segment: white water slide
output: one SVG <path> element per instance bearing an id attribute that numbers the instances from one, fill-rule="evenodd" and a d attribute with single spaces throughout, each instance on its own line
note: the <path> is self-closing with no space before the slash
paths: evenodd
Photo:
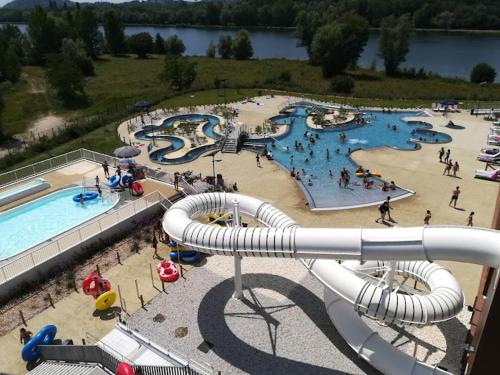
<path id="1" fill-rule="evenodd" d="M 325 287 L 324 301 L 328 313 L 336 328 L 346 341 L 359 355 L 384 374 L 395 375 L 409 374 L 414 375 L 449 374 L 449 372 L 426 364 L 400 351 L 385 341 L 361 319 L 360 314 L 389 323 L 412 325 L 427 325 L 450 319 L 460 312 L 464 303 L 463 293 L 458 283 L 448 270 L 434 263 L 435 260 L 447 260 L 485 265 L 496 267 L 500 266 L 500 231 L 450 226 L 432 226 L 408 228 L 371 229 L 355 228 L 302 228 L 286 215 L 269 204 L 244 195 L 224 193 L 206 193 L 187 197 L 173 205 L 164 215 L 163 226 L 171 238 L 191 248 L 205 253 L 231 256 L 270 257 L 298 258 Z M 205 224 L 192 220 L 202 215 L 226 212 L 233 210 L 234 202 L 238 202 L 239 212 L 254 219 L 264 227 L 222 227 Z M 423 283 L 428 291 L 423 293 L 394 280 L 394 273 Z"/>

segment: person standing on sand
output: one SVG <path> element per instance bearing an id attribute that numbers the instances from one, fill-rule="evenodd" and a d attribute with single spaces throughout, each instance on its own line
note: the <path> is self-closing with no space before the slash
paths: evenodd
<path id="1" fill-rule="evenodd" d="M 257 154 L 256 157 L 256 161 L 257 167 L 261 168 L 259 167 L 261 167 L 260 158 L 259 154 Z"/>
<path id="2" fill-rule="evenodd" d="M 380 215 L 380 217 L 374 221 L 378 223 L 381 221 L 383 223 L 385 223 L 385 217 L 388 210 L 386 201 L 384 201 L 378 208 Z"/>
<path id="3" fill-rule="evenodd" d="M 447 163 L 448 163 L 450 156 L 451 151 L 452 150 L 448 149 L 445 154 L 444 162 Z"/>
<path id="4" fill-rule="evenodd" d="M 152 246 L 154 250 L 153 260 L 154 259 L 159 258 L 158 251 L 158 241 L 156 237 L 155 233 L 153 233 Z"/>
<path id="5" fill-rule="evenodd" d="M 429 225 L 431 217 L 432 217 L 431 215 L 431 211 L 429 210 L 427 210 L 424 218 L 424 225 Z"/>
<path id="6" fill-rule="evenodd" d="M 456 177 L 456 175 L 459 170 L 459 165 L 457 161 L 456 160 L 453 166 L 452 165 L 453 176 Z"/>
<path id="7" fill-rule="evenodd" d="M 441 163 L 443 162 L 442 159 L 445 153 L 444 147 L 440 147 L 442 148 L 438 151 L 439 161 Z"/>
<path id="8" fill-rule="evenodd" d="M 392 222 L 394 221 L 391 216 L 390 211 L 393 208 L 390 205 L 390 201 L 391 197 L 389 196 L 387 196 L 387 198 L 385 202 L 386 206 L 386 212 L 388 216 L 388 220 Z"/>
<path id="9" fill-rule="evenodd" d="M 103 167 L 104 174 L 106 178 L 109 178 L 109 166 L 106 160 L 102 163 L 102 169 Z"/>
<path id="10" fill-rule="evenodd" d="M 452 192 L 452 196 L 450 201 L 449 204 L 450 207 L 452 203 L 454 204 L 453 207 L 456 208 L 456 204 L 459 196 L 461 192 L 459 186 L 457 186 L 455 190 Z"/>
<path id="11" fill-rule="evenodd" d="M 473 220 L 474 212 L 471 212 L 468 217 L 467 220 L 467 226 L 468 226 L 472 227 L 473 225 Z"/>
<path id="12" fill-rule="evenodd" d="M 450 172 L 453 165 L 451 160 L 447 162 L 444 170 L 443 175 L 447 174 L 445 175 L 449 176 L 450 174 Z"/>

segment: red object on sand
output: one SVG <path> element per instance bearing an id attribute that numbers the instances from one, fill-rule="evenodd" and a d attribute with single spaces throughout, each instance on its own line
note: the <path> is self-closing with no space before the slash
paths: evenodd
<path id="1" fill-rule="evenodd" d="M 123 362 L 122 362 L 117 366 L 115 374 L 118 375 L 134 375 L 134 370 L 132 366 L 127 363 Z"/>

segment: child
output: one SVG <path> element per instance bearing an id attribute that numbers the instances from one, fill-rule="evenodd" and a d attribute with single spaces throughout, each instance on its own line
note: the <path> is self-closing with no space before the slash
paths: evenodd
<path id="1" fill-rule="evenodd" d="M 472 227 L 473 225 L 473 220 L 474 212 L 471 212 L 468 217 L 467 220 L 467 226 L 468 226 Z"/>
<path id="2" fill-rule="evenodd" d="M 427 210 L 424 218 L 424 225 L 429 225 L 429 224 L 431 217 L 431 211 L 429 210 Z"/>

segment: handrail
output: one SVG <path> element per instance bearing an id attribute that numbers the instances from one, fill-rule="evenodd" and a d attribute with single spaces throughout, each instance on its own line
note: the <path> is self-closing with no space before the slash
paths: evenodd
<path id="1" fill-rule="evenodd" d="M 77 227 L 61 235 L 55 240 L 50 239 L 41 245 L 37 245 L 35 250 L 28 251 L 23 255 L 12 260 L 4 264 L 0 265 L 0 285 L 17 276 L 51 259 L 72 247 L 77 243 L 81 243 L 90 238 L 114 226 L 127 220 L 138 213 L 156 204 L 161 204 L 165 207 L 165 201 L 169 206 L 173 203 L 159 191 L 154 191 L 134 201 L 124 205 L 118 208 L 114 211 L 103 215 L 98 219 Z"/>

